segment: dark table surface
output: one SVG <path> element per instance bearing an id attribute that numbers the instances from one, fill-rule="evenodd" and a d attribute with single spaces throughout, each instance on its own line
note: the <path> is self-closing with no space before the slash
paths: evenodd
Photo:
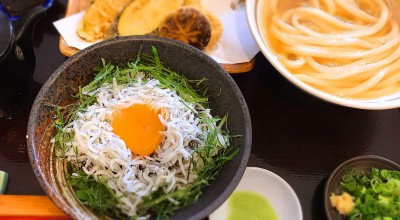
<path id="1" fill-rule="evenodd" d="M 286 180 L 292 187 L 298 196 L 302 206 L 304 219 L 326 219 L 323 209 L 323 191 L 327 178 L 334 168 L 342 162 L 356 156 L 373 154 L 385 157 L 394 161 L 400 163 L 400 109 L 377 111 L 360 110 L 337 106 L 321 101 L 307 94 L 296 88 L 284 79 L 268 62 L 260 52 L 256 57 L 255 67 L 250 72 L 232 75 L 240 88 L 247 102 L 251 114 L 253 129 L 253 139 L 252 152 L 248 166 L 255 166 L 267 169 L 277 174 Z M 28 104 L 20 110 L 16 115 L 0 113 L 0 169 L 9 173 L 9 181 L 6 190 L 6 194 L 27 195 L 45 195 L 32 171 L 27 152 L 26 137 L 26 128 L 31 104 L 41 86 L 55 69 L 67 59 L 58 50 L 59 34 L 51 23 L 64 17 L 67 0 L 57 0 L 47 12 L 46 16 L 37 23 L 33 33 L 33 45 L 36 56 L 36 66 L 33 73 L 34 86 L 25 100 Z"/>

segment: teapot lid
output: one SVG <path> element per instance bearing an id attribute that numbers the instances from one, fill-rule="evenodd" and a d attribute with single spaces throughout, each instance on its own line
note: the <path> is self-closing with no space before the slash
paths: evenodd
<path id="1" fill-rule="evenodd" d="M 8 51 L 11 46 L 13 34 L 12 33 L 12 27 L 10 22 L 6 14 L 0 11 L 0 62 L 3 60 L 8 52 Z"/>

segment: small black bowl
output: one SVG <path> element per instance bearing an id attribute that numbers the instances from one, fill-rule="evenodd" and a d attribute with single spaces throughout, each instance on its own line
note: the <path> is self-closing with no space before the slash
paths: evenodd
<path id="1" fill-rule="evenodd" d="M 361 156 L 350 159 L 346 161 L 341 164 L 332 172 L 327 181 L 325 186 L 324 193 L 324 206 L 326 214 L 329 220 L 342 220 L 346 219 L 344 215 L 340 215 L 335 208 L 332 207 L 329 198 L 332 193 L 338 194 L 340 193 L 339 189 L 339 185 L 341 178 L 344 174 L 347 169 L 355 168 L 359 170 L 367 172 L 373 167 L 380 169 L 400 170 L 400 165 L 388 159 L 379 156 L 371 155 L 367 155 L 365 156 Z"/>

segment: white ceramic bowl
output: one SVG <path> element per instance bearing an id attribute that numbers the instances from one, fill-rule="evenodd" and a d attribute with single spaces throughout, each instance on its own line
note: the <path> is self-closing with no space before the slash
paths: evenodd
<path id="1" fill-rule="evenodd" d="M 265 197 L 277 215 L 279 220 L 302 220 L 303 218 L 301 206 L 297 195 L 287 182 L 273 172 L 261 168 L 253 167 L 247 167 L 245 172 L 235 191 L 250 191 L 255 192 Z M 209 216 L 209 220 L 222 220 L 226 219 L 229 212 L 227 201 L 225 201 L 220 207 Z"/>
<path id="2" fill-rule="evenodd" d="M 256 42 L 260 49 L 260 50 L 267 59 L 275 68 L 279 73 L 283 75 L 286 79 L 299 88 L 308 93 L 328 102 L 344 106 L 361 109 L 369 109 L 373 110 L 390 109 L 400 107 L 400 95 L 398 94 L 380 99 L 366 100 L 359 100 L 343 98 L 326 93 L 314 88 L 298 79 L 279 62 L 276 56 L 272 53 L 267 44 L 264 37 L 260 34 L 262 29 L 261 24 L 261 16 L 267 16 L 262 14 L 263 3 L 272 0 L 246 0 L 246 8 L 247 18 L 249 25 L 250 29 Z"/>

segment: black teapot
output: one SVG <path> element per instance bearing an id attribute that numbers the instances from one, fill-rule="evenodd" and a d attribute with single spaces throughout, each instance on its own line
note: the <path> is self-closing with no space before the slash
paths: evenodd
<path id="1" fill-rule="evenodd" d="M 39 19 L 46 14 L 46 8 L 41 5 L 37 5 L 24 12 L 24 13 L 12 18 L 16 18 L 15 20 L 11 19 L 9 14 L 4 11 L 0 11 L 0 110 L 3 115 L 6 114 L 11 116 L 16 115 L 26 110 L 33 100 L 34 92 L 33 93 L 34 86 L 33 75 L 35 67 L 36 61 L 31 39 L 34 26 Z"/>

